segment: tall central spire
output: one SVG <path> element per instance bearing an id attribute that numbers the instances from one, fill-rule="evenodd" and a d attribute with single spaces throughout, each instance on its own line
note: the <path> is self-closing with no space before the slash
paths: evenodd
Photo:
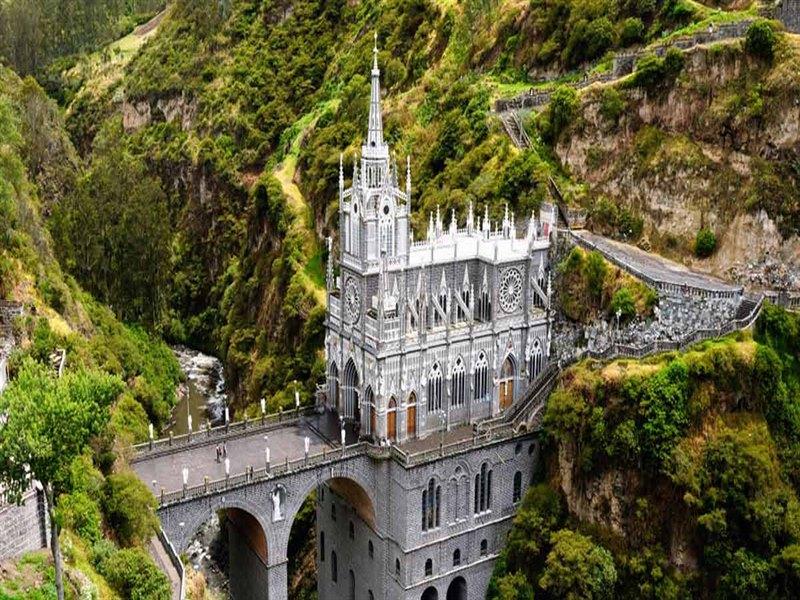
<path id="1" fill-rule="evenodd" d="M 376 31 L 373 52 L 373 66 L 371 74 L 371 94 L 367 141 L 366 147 L 370 148 L 383 149 L 384 145 L 380 95 L 380 71 L 378 65 L 377 33 Z"/>

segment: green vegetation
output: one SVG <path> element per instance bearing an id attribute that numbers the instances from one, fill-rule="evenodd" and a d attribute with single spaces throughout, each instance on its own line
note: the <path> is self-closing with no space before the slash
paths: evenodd
<path id="1" fill-rule="evenodd" d="M 62 565 L 58 541 L 59 525 L 55 517 L 62 496 L 71 489 L 71 464 L 80 457 L 90 440 L 101 432 L 107 419 L 109 405 L 121 390 L 123 384 L 119 380 L 97 374 L 82 372 L 70 373 L 61 379 L 54 379 L 45 367 L 28 360 L 13 383 L 0 398 L 0 413 L 7 415 L 0 439 L 0 479 L 8 497 L 17 502 L 29 487 L 31 477 L 41 482 L 45 490 L 52 532 L 56 584 L 59 600 L 64 598 Z"/>
<path id="2" fill-rule="evenodd" d="M 751 24 L 746 33 L 745 48 L 750 55 L 760 58 L 766 61 L 771 61 L 774 56 L 777 40 L 777 36 L 771 24 L 767 21 L 763 19 L 759 19 Z"/>
<path id="3" fill-rule="evenodd" d="M 644 88 L 649 90 L 662 89 L 670 84 L 682 71 L 684 64 L 683 51 L 671 46 L 662 57 L 652 54 L 646 55 L 636 63 L 636 67 L 630 83 L 631 86 Z"/>
<path id="4" fill-rule="evenodd" d="M 716 248 L 717 242 L 716 236 L 712 230 L 704 227 L 697 232 L 694 245 L 694 252 L 697 257 L 702 258 L 706 258 L 712 255 Z"/>
<path id="5" fill-rule="evenodd" d="M 44 0 L 21 0 L 0 4 L 0 54 L 19 74 L 43 73 L 56 59 L 61 59 L 60 66 L 72 55 L 96 48 L 115 39 L 164 7 L 164 0 L 64 0 L 55 3 Z"/>
<path id="6" fill-rule="evenodd" d="M 654 291 L 618 268 L 610 264 L 597 251 L 587 252 L 576 246 L 557 267 L 556 289 L 564 312 L 570 319 L 586 323 L 604 314 L 608 317 L 613 316 L 619 309 L 621 320 L 649 314 L 655 304 L 657 297 Z"/>
<path id="7" fill-rule="evenodd" d="M 669 353 L 639 361 L 617 361 L 604 365 L 589 361 L 570 368 L 549 400 L 545 418 L 552 456 L 544 482 L 529 489 L 518 512 L 490 590 L 490 598 L 527 597 L 499 594 L 501 584 L 517 580 L 517 590 L 527 589 L 553 597 L 594 598 L 701 598 L 791 597 L 800 581 L 797 565 L 800 509 L 798 468 L 800 452 L 800 336 L 800 318 L 767 304 L 756 326 L 755 341 L 744 334 L 702 343 L 683 354 Z M 696 563 L 681 562 L 676 545 Z M 613 481 L 614 489 L 603 490 L 604 484 Z"/>
<path id="8" fill-rule="evenodd" d="M 116 550 L 112 546 L 102 545 L 93 549 L 93 562 L 98 570 L 121 597 L 131 600 L 169 600 L 172 596 L 168 579 L 153 563 L 145 551 L 139 548 Z"/>

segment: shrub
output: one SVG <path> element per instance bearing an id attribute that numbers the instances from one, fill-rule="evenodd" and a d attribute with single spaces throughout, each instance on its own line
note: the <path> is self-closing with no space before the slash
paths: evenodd
<path id="1" fill-rule="evenodd" d="M 634 87 L 654 88 L 664 80 L 665 73 L 664 60 L 654 54 L 647 54 L 636 63 L 635 71 L 631 82 Z"/>
<path id="2" fill-rule="evenodd" d="M 124 598 L 131 600 L 171 600 L 171 589 L 166 576 L 155 566 L 150 558 L 142 549 L 134 548 L 120 550 L 114 553 L 102 563 L 101 573 L 115 590 Z"/>
<path id="3" fill-rule="evenodd" d="M 664 65 L 665 75 L 669 78 L 677 77 L 683 69 L 685 62 L 685 58 L 683 52 L 677 48 L 673 47 L 668 49 L 664 57 Z"/>
<path id="4" fill-rule="evenodd" d="M 619 35 L 621 47 L 628 46 L 641 42 L 643 40 L 645 32 L 645 26 L 641 19 L 634 17 L 629 17 L 622 22 Z"/>
<path id="5" fill-rule="evenodd" d="M 549 141 L 555 143 L 561 133 L 573 120 L 576 116 L 579 104 L 578 96 L 576 90 L 566 85 L 563 85 L 558 87 L 552 95 L 547 113 L 548 117 L 549 130 L 544 132 Z"/>
<path id="6" fill-rule="evenodd" d="M 763 19 L 759 19 L 750 25 L 746 33 L 745 48 L 748 53 L 753 56 L 764 60 L 771 61 L 774 55 L 774 50 L 777 39 L 775 32 L 769 22 Z"/>
<path id="7" fill-rule="evenodd" d="M 715 251 L 717 242 L 715 234 L 709 229 L 704 227 L 700 229 L 696 235 L 694 250 L 695 255 L 700 258 L 707 258 Z"/>
<path id="8" fill-rule="evenodd" d="M 57 518 L 61 526 L 70 529 L 89 542 L 93 542 L 101 539 L 101 514 L 97 503 L 84 492 L 74 492 L 60 498 L 56 511 Z"/>
<path id="9" fill-rule="evenodd" d="M 545 570 L 539 582 L 540 586 L 554 597 L 563 598 L 588 598 L 597 599 L 613 597 L 617 574 L 611 554 L 604 548 L 594 543 L 590 538 L 566 529 L 562 529 L 552 535 L 553 548 L 547 557 Z"/>
<path id="10" fill-rule="evenodd" d="M 600 114 L 607 120 L 616 124 L 625 108 L 625 102 L 618 90 L 612 87 L 608 87 L 603 90 L 600 103 Z"/>
<path id="11" fill-rule="evenodd" d="M 586 30 L 586 52 L 585 59 L 591 60 L 601 56 L 614 44 L 614 37 L 613 26 L 610 20 L 606 17 L 601 17 L 590 22 Z"/>
<path id="12" fill-rule="evenodd" d="M 106 491 L 104 503 L 104 508 L 108 523 L 116 533 L 120 543 L 127 546 L 143 543 L 149 539 L 158 530 L 158 520 L 154 513 L 156 506 L 156 500 L 144 484 L 131 472 L 111 474 L 106 481 Z"/>
<path id="13" fill-rule="evenodd" d="M 635 302 L 633 295 L 628 287 L 623 286 L 616 292 L 612 298 L 610 306 L 611 313 L 615 315 L 618 311 L 620 314 L 620 320 L 626 320 L 635 316 L 636 312 Z"/>

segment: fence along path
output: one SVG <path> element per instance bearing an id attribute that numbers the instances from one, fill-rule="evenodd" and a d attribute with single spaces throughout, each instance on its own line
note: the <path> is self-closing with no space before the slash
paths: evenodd
<path id="1" fill-rule="evenodd" d="M 623 51 L 615 54 L 611 71 L 607 73 L 588 74 L 601 63 L 602 59 L 585 66 L 584 77 L 578 81 L 564 83 L 577 91 L 595 83 L 606 83 L 620 79 L 633 72 L 636 62 L 648 53 L 662 56 L 671 48 L 687 50 L 699 45 L 716 42 L 743 38 L 752 21 L 748 19 L 732 23 L 727 23 L 716 26 L 710 30 L 702 31 L 686 36 L 679 37 L 634 51 Z M 549 104 L 554 89 L 540 89 L 533 88 L 513 98 L 499 99 L 495 101 L 495 111 L 501 113 L 523 109 L 537 109 Z M 554 83 L 565 76 L 558 75 L 541 78 L 538 83 Z"/>

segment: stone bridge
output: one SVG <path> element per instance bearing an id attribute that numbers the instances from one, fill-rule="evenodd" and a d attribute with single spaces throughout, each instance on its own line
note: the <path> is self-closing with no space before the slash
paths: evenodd
<path id="1" fill-rule="evenodd" d="M 558 370 L 554 365 L 535 381 L 518 408 L 483 428 L 461 427 L 398 445 L 382 446 L 362 441 L 343 444 L 331 440 L 340 433 L 334 416 L 310 408 L 287 415 L 274 415 L 261 420 L 238 423 L 138 445 L 131 463 L 138 476 L 155 492 L 166 546 L 175 556 L 185 552 L 201 526 L 218 511 L 226 511 L 229 528 L 230 588 L 233 598 L 287 598 L 287 566 L 289 538 L 295 517 L 306 499 L 315 491 L 318 504 L 326 491 L 342 499 L 343 505 L 369 527 L 368 533 L 388 548 L 392 547 L 392 529 L 416 529 L 418 505 L 398 507 L 389 487 L 418 476 L 426 480 L 430 472 L 469 461 L 482 461 L 487 454 L 501 456 L 510 469 L 516 457 L 526 463 L 523 468 L 530 472 L 538 455 L 538 442 L 529 430 L 538 426 L 539 418 L 529 423 L 528 414 L 540 415 L 544 400 L 555 382 Z M 404 572 L 397 581 L 397 591 L 377 589 L 375 597 L 400 598 L 412 585 Z M 512 503 L 498 515 L 504 524 L 503 537 L 513 515 Z M 518 445 L 529 439 L 537 449 L 518 457 Z M 216 447 L 225 444 L 228 461 L 217 461 Z M 486 586 L 484 582 L 470 582 L 472 590 Z M 488 582 L 490 567 L 484 575 Z"/>

